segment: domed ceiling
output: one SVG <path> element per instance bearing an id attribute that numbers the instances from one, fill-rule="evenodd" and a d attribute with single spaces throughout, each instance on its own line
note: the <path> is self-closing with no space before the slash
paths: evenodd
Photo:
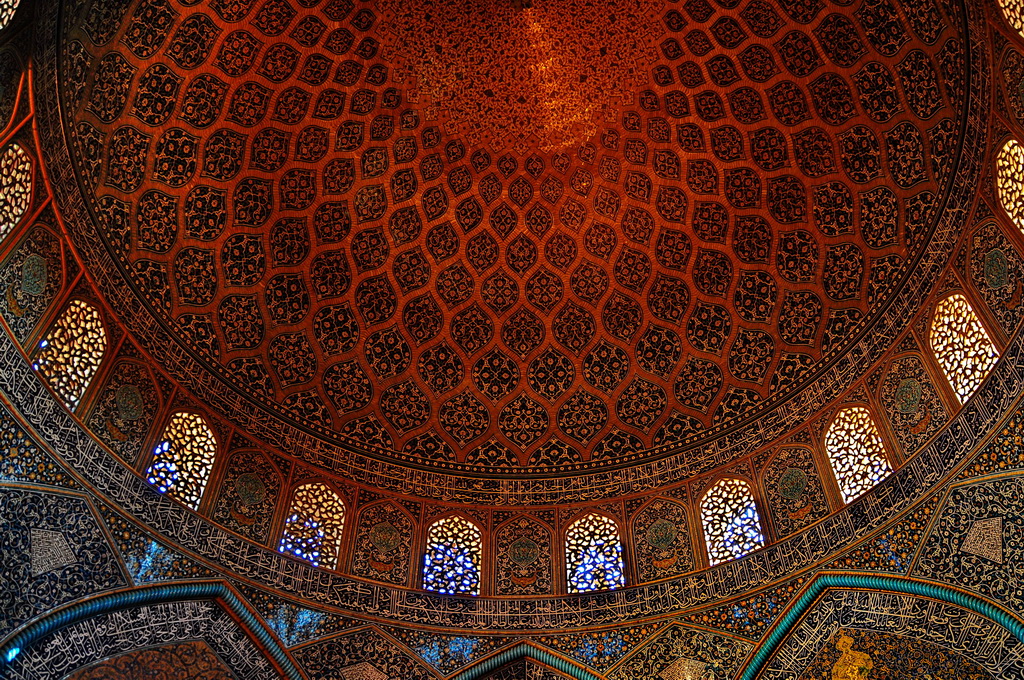
<path id="1" fill-rule="evenodd" d="M 963 118 L 964 67 L 957 30 L 929 5 L 896 6 L 886 0 L 847 3 L 746 1 L 546 0 L 473 1 L 219 0 L 196 5 L 150 0 L 129 11 L 124 3 L 97 3 L 69 30 L 63 49 L 63 111 L 75 169 L 107 252 L 120 264 L 127 287 L 106 283 L 114 305 L 168 370 L 234 422 L 262 421 L 262 437 L 333 469 L 384 461 L 442 471 L 543 476 L 670 458 L 680 473 L 724 462 L 781 433 L 848 386 L 909 318 L 892 300 L 901 280 L 931 286 L 944 242 L 919 266 L 941 215 L 972 198 L 949 190 Z"/>
<path id="2" fill-rule="evenodd" d="M 67 676 L 73 668 L 158 667 L 153 651 L 180 637 L 248 677 L 287 677 L 516 678 L 816 677 L 867 668 L 907 677 L 923 672 L 1015 678 L 1023 673 L 1020 576 L 1021 474 L 1022 271 L 1019 87 L 1024 40 L 975 0 L 854 0 L 849 4 L 779 0 L 550 0 L 444 3 L 433 0 L 49 0 L 33 5 L 19 38 L 0 32 L 0 66 L 25 67 L 18 88 L 0 88 L 0 108 L 11 112 L 4 152 L 19 159 L 9 178 L 25 197 L 0 246 L 0 359 L 0 516 L 11 543 L 0 578 L 8 606 L 0 667 Z M 577 568 L 600 542 L 604 576 L 584 582 Z M 160 468 L 172 446 L 182 465 Z"/>

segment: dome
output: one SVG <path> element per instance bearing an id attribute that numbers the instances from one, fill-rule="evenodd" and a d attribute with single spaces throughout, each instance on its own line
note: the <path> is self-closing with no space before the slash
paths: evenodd
<path id="1" fill-rule="evenodd" d="M 1017 370 L 1024 245 L 1023 21 L 1016 5 L 936 0 L 401 0 L 42 0 L 0 9 L 0 254 L 3 457 L 0 516 L 14 541 L 4 598 L 12 605 L 0 650 L 15 677 L 130 677 L 155 670 L 186 677 L 615 679 L 878 677 L 1015 677 L 1024 630 L 1013 539 L 1021 516 Z M 961 618 L 979 631 L 970 644 L 949 632 Z M 68 652 L 74 635 L 94 636 L 94 648 Z"/>
<path id="2" fill-rule="evenodd" d="M 147 350 L 188 356 L 178 371 L 223 394 L 215 408 L 231 420 L 257 408 L 264 427 L 317 439 L 290 452 L 324 468 L 421 467 L 449 480 L 525 476 L 539 478 L 658 461 L 693 475 L 749 453 L 750 436 L 776 438 L 840 392 L 886 347 L 906 310 L 891 309 L 901 280 L 935 281 L 918 268 L 944 251 L 940 207 L 971 196 L 949 194 L 955 155 L 946 150 L 967 116 L 941 84 L 963 82 L 964 73 L 924 51 L 940 27 L 892 36 L 879 26 L 866 40 L 848 16 L 822 13 L 806 32 L 767 5 L 687 13 L 631 1 L 588 13 L 580 3 L 380 4 L 332 3 L 300 17 L 280 5 L 195 8 L 166 31 L 128 33 L 139 15 L 126 12 L 68 30 L 72 70 L 96 60 L 95 78 L 63 93 L 69 160 L 86 192 L 89 224 L 122 279 L 107 284 L 132 291 L 120 316 L 144 315 L 167 333 Z M 805 19 L 818 10 L 792 10 Z"/>

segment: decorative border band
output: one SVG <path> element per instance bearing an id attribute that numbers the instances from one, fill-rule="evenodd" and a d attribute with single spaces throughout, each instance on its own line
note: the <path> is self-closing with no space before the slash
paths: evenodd
<path id="1" fill-rule="evenodd" d="M 547 665 L 578 680 L 604 680 L 600 677 L 587 669 L 572 663 L 545 650 L 526 643 L 522 643 L 503 651 L 476 664 L 465 671 L 455 676 L 452 680 L 477 680 L 507 664 L 521 659 L 528 658 Z"/>
<path id="2" fill-rule="evenodd" d="M 969 610 L 993 621 L 1008 630 L 1020 641 L 1024 643 L 1024 621 L 1002 608 L 985 599 L 938 583 L 888 576 L 841 573 L 820 573 L 811 581 L 789 609 L 774 625 L 739 676 L 739 680 L 755 680 L 799 621 L 828 589 L 845 588 L 860 589 L 925 597 L 944 602 Z"/>
<path id="3" fill-rule="evenodd" d="M 198 582 L 147 586 L 105 595 L 88 601 L 74 603 L 52 611 L 23 628 L 0 647 L 0 669 L 14 661 L 20 652 L 56 630 L 105 613 L 185 600 L 214 600 L 225 607 L 257 641 L 289 680 L 303 680 L 303 676 L 274 637 L 224 582 Z"/>

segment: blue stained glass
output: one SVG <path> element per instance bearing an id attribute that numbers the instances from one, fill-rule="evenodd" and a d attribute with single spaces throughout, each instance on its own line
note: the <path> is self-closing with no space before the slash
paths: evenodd
<path id="1" fill-rule="evenodd" d="M 295 491 L 279 544 L 279 552 L 306 560 L 314 566 L 333 567 L 337 565 L 341 535 L 344 523 L 345 509 L 337 495 L 323 483 L 309 483 L 300 487 Z"/>
<path id="2" fill-rule="evenodd" d="M 481 542 L 479 529 L 468 521 L 457 517 L 450 517 L 435 522 L 428 531 L 427 548 L 424 558 L 424 588 L 443 594 L 463 594 L 478 595 L 480 591 L 480 558 Z"/>
<path id="3" fill-rule="evenodd" d="M 146 474 L 149 482 L 161 493 L 168 494 L 197 511 L 210 474 L 217 448 L 217 444 L 212 432 L 203 418 L 193 413 L 179 412 L 172 415 L 161 436 L 161 440 L 153 449 L 153 458 Z"/>
<path id="4" fill-rule="evenodd" d="M 574 523 L 567 532 L 566 541 L 566 555 L 569 592 L 584 592 L 622 587 L 624 583 L 622 548 L 616 525 L 611 519 L 595 514 L 591 514 Z"/>
<path id="5" fill-rule="evenodd" d="M 172 490 L 179 479 L 179 471 L 174 461 L 166 457 L 170 447 L 170 441 L 162 441 L 154 449 L 155 460 L 148 471 L 147 480 L 161 493 L 167 493 Z"/>
<path id="6" fill-rule="evenodd" d="M 306 560 L 315 566 L 319 566 L 321 552 L 326 535 L 323 527 L 315 519 L 293 514 L 286 519 L 287 532 L 281 540 L 280 551 Z"/>
<path id="7" fill-rule="evenodd" d="M 737 558 L 742 556 L 746 553 L 751 542 L 763 545 L 764 540 L 760 530 L 757 512 L 753 499 L 748 504 L 744 507 L 729 521 L 724 530 L 723 545 Z"/>
<path id="8" fill-rule="evenodd" d="M 76 299 L 69 302 L 64 312 L 51 327 L 44 338 L 38 344 L 32 365 L 45 379 L 53 390 L 59 395 L 70 410 L 74 410 L 97 372 L 106 350 L 108 341 L 99 311 L 88 303 Z"/>
<path id="9" fill-rule="evenodd" d="M 701 515 L 710 563 L 713 565 L 742 557 L 765 545 L 755 501 L 749 486 L 745 481 L 738 479 L 723 479 L 709 489 L 701 503 Z"/>

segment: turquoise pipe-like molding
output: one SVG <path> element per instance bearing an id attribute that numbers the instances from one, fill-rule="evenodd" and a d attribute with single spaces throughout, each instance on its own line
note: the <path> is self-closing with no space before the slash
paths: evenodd
<path id="1" fill-rule="evenodd" d="M 603 680 L 599 676 L 586 669 L 571 663 L 544 650 L 525 643 L 519 644 L 482 661 L 456 676 L 451 680 L 475 680 L 507 664 L 523 658 L 529 658 L 549 666 L 577 680 Z"/>
<path id="2" fill-rule="evenodd" d="M 925 597 L 953 604 L 983 616 L 1006 628 L 1020 641 L 1024 643 L 1024 623 L 1007 611 L 979 597 L 939 584 L 889 576 L 862 574 L 821 573 L 817 575 L 788 611 L 773 627 L 770 633 L 765 637 L 737 680 L 755 680 L 800 619 L 826 590 L 833 588 L 847 588 L 880 591 Z"/>
<path id="3" fill-rule="evenodd" d="M 74 603 L 56 610 L 33 622 L 8 640 L 0 649 L 0 668 L 11 663 L 22 650 L 26 649 L 43 637 L 61 628 L 105 613 L 158 604 L 187 600 L 220 600 L 257 639 L 290 680 L 303 680 L 303 676 L 271 634 L 228 587 L 223 582 L 196 582 L 147 586 L 106 595 L 84 602 Z"/>

